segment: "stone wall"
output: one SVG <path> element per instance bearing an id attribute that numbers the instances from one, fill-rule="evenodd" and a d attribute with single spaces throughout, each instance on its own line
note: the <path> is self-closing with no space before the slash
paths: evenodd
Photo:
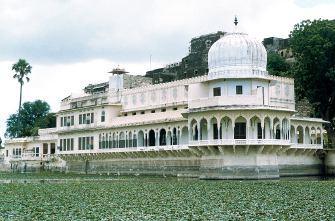
<path id="1" fill-rule="evenodd" d="M 215 43 L 218 39 L 224 35 L 224 32 L 220 31 L 204 35 L 197 37 L 191 39 L 189 50 L 189 54 L 183 58 L 178 62 L 172 65 L 168 65 L 164 68 L 160 68 L 148 71 L 145 76 L 152 78 L 153 83 L 159 83 L 168 82 L 181 79 L 190 78 L 197 76 L 204 75 L 208 73 L 208 52 L 213 43 Z"/>
<path id="2" fill-rule="evenodd" d="M 315 176 L 322 175 L 322 161 L 316 153 L 312 151 L 288 151 L 282 152 L 275 148 L 271 148 L 260 151 L 261 147 L 254 146 L 246 151 L 245 147 L 240 146 L 234 148 L 230 147 L 224 148 L 224 153 L 206 154 L 201 156 L 179 157 L 161 157 L 131 158 L 115 159 L 93 160 L 67 160 L 67 171 L 78 173 L 100 173 L 126 175 L 132 174 L 135 175 L 158 175 L 165 176 L 169 175 L 181 177 L 196 177 L 202 179 L 275 179 L 287 176 Z"/>
<path id="3" fill-rule="evenodd" d="M 138 75 L 134 75 L 124 74 L 124 88 L 130 89 L 131 88 L 135 88 L 150 85 L 152 83 L 152 79 L 149 77 L 142 76 Z"/>
<path id="4" fill-rule="evenodd" d="M 321 151 L 298 149 L 293 148 L 285 151 L 279 148 L 264 148 L 261 146 L 253 146 L 247 149 L 241 146 L 223 148 L 223 152 L 215 151 L 215 147 L 205 155 L 190 155 L 190 150 L 181 151 L 179 157 L 171 155 L 162 158 L 159 154 L 155 156 L 151 154 L 146 157 L 132 158 L 128 157 L 122 158 L 100 159 L 90 158 L 78 158 L 65 161 L 50 162 L 24 161 L 14 163 L 10 166 L 7 165 L 7 171 L 33 172 L 46 171 L 56 171 L 80 173 L 99 174 L 136 175 L 148 175 L 190 177 L 205 179 L 276 179 L 281 177 L 312 176 L 319 176 L 324 175 L 325 166 L 329 175 L 335 176 L 335 151 L 328 151 L 325 160 L 320 156 Z M 4 166 L 1 166 L 2 170 L 4 170 Z"/>
<path id="5" fill-rule="evenodd" d="M 335 149 L 327 149 L 324 156 L 325 173 L 330 176 L 335 176 Z"/>
<path id="6" fill-rule="evenodd" d="M 278 157 L 279 172 L 281 177 L 305 176 L 321 176 L 325 175 L 323 169 L 324 167 L 323 162 L 318 153 L 313 151 L 311 152 L 307 151 L 307 152 L 303 149 L 292 149 L 294 150 L 289 150 L 284 153 L 279 154 Z"/>

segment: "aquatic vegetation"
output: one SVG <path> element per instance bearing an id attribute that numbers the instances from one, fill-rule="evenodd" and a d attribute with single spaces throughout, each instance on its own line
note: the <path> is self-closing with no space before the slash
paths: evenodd
<path id="1" fill-rule="evenodd" d="M 22 183 L 0 184 L 0 219 L 10 220 L 14 219 L 19 220 L 31 219 L 40 220 L 167 220 L 309 220 L 335 220 L 335 215 L 335 181 L 313 181 L 309 180 L 289 181 L 205 181 L 194 179 L 134 177 L 120 179 L 92 180 L 80 179 L 86 176 L 81 174 L 80 178 L 67 183 Z"/>

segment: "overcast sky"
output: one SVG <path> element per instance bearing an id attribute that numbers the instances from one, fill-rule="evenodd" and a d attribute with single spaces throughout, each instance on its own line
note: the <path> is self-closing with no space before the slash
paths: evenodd
<path id="1" fill-rule="evenodd" d="M 6 121 L 9 115 L 18 110 L 19 94 L 19 85 L 12 77 L 11 65 L 20 58 L 24 58 L 33 66 L 30 82 L 24 85 L 23 92 L 23 102 L 39 99 L 47 101 L 51 106 L 53 111 L 58 111 L 60 99 L 74 92 L 78 92 L 89 83 L 93 83 L 107 81 L 109 75 L 107 72 L 117 65 L 124 67 L 133 74 L 143 74 L 150 69 L 149 62 L 150 55 L 152 55 L 152 68 L 178 61 L 187 54 L 190 38 L 220 30 L 232 31 L 234 14 L 239 17 L 239 29 L 261 40 L 266 37 L 274 36 L 286 38 L 295 24 L 305 19 L 316 19 L 321 18 L 334 19 L 335 5 L 335 0 L 225 0 L 157 0 L 97 0 L 93 1 L 83 0 L 0 0 L 0 110 L 0 137 L 4 137 Z"/>

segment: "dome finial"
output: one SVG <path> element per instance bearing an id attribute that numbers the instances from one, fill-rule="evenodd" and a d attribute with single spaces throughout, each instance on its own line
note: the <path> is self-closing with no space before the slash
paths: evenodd
<path id="1" fill-rule="evenodd" d="M 234 23 L 236 27 L 238 23 L 238 21 L 237 16 L 235 15 Z"/>

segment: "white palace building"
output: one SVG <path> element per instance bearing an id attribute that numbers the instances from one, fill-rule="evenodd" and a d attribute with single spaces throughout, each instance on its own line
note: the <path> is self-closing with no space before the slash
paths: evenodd
<path id="1" fill-rule="evenodd" d="M 320 119 L 299 117 L 295 115 L 294 79 L 286 78 L 269 75 L 266 69 L 267 53 L 262 43 L 243 33 L 227 33 L 213 44 L 208 53 L 208 75 L 165 83 L 128 88 L 124 87 L 125 70 L 116 68 L 108 82 L 87 87 L 80 96 L 69 96 L 62 100 L 57 115 L 57 128 L 43 129 L 39 131 L 39 136 L 7 140 L 5 144 L 5 163 L 10 169 L 27 168 L 39 165 L 56 170 L 92 173 L 157 174 L 220 179 L 248 179 L 277 178 L 281 176 L 312 175 L 320 175 L 322 161 L 317 154 L 323 147 L 323 124 L 328 123 Z"/>

